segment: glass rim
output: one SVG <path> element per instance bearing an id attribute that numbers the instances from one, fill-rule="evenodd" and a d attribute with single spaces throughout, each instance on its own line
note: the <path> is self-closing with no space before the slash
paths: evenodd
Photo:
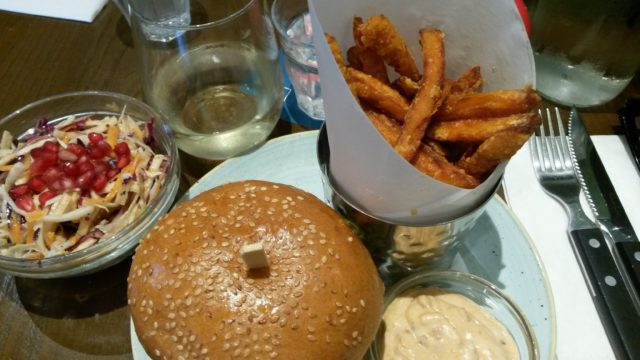
<path id="1" fill-rule="evenodd" d="M 185 25 L 163 24 L 158 25 L 156 21 L 152 20 L 147 17 L 142 15 L 135 9 L 135 5 L 131 3 L 131 9 L 134 11 L 129 15 L 138 18 L 148 23 L 153 23 L 157 26 L 161 28 L 167 29 L 188 31 L 189 30 L 196 30 L 214 27 L 227 23 L 235 19 L 247 11 L 248 8 L 255 4 L 257 0 L 246 0 L 246 3 L 236 11 L 222 18 L 205 23 L 193 25 Z"/>
<path id="2" fill-rule="evenodd" d="M 288 37 L 286 31 L 276 19 L 276 7 L 280 0 L 274 0 L 271 6 L 270 12 L 269 12 L 271 23 L 272 21 L 273 26 L 276 30 L 277 34 L 280 39 L 281 43 L 287 43 L 302 46 L 308 49 L 314 49 L 315 47 L 313 42 L 313 38 L 310 42 L 301 41 Z"/>

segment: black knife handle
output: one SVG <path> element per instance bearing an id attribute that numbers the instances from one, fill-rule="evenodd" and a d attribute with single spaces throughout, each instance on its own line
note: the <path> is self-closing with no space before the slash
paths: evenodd
<path id="1" fill-rule="evenodd" d="M 640 242 L 636 241 L 629 241 L 627 242 L 619 242 L 615 243 L 619 254 L 623 261 L 626 270 L 634 287 L 636 293 L 640 298 Z"/>
<path id="2" fill-rule="evenodd" d="M 578 260 L 580 262 L 595 305 L 617 359 L 640 359 L 640 331 L 637 330 L 640 323 L 640 315 L 636 310 L 629 292 L 625 285 L 617 268 L 612 254 L 607 246 L 602 231 L 596 228 L 575 230 L 570 232 L 570 238 L 575 249 Z"/>

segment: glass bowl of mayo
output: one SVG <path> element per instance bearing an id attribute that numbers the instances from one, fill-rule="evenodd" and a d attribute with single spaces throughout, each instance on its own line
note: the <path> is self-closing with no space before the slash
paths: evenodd
<path id="1" fill-rule="evenodd" d="M 407 360 L 428 358 L 441 359 L 539 359 L 539 349 L 532 327 L 522 312 L 514 302 L 493 284 L 473 274 L 451 271 L 427 271 L 413 274 L 396 283 L 385 295 L 385 312 L 378 334 L 369 351 L 369 358 L 377 360 L 403 359 Z"/>

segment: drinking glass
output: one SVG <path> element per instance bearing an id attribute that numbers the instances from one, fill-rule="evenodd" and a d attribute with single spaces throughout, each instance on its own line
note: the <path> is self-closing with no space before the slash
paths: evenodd
<path id="1" fill-rule="evenodd" d="M 272 131 L 279 118 L 283 99 L 283 89 L 278 59 L 278 50 L 272 25 L 263 10 L 261 1 L 253 0 L 189 1 L 189 16 L 183 16 L 189 23 L 160 21 L 147 15 L 152 2 L 129 0 L 130 10 L 130 22 L 143 82 L 143 90 L 147 102 L 166 117 L 175 133 L 178 147 L 186 153 L 200 158 L 216 160 L 225 159 L 246 151 L 262 143 Z M 152 37 L 148 29 L 153 29 Z M 183 0 L 173 0 L 177 3 Z"/>
<path id="2" fill-rule="evenodd" d="M 623 90 L 633 77 L 640 64 L 640 0 L 537 0 L 532 19 L 532 41 L 536 66 L 537 90 L 545 97 L 560 104 L 584 107 L 599 105 L 611 100 Z"/>
<path id="3" fill-rule="evenodd" d="M 324 119 L 324 109 L 321 92 L 317 61 L 312 36 L 311 20 L 309 14 L 307 0 L 275 0 L 272 5 L 271 12 L 271 18 L 278 35 L 284 55 L 286 71 L 295 92 L 298 106 L 308 115 L 316 119 Z"/>
<path id="4" fill-rule="evenodd" d="M 175 38 L 176 32 L 171 29 L 162 25 L 189 25 L 191 21 L 190 14 L 189 0 L 113 0 L 124 15 L 128 22 L 130 22 L 132 11 L 132 7 L 136 7 L 137 16 L 147 19 L 141 27 L 147 38 L 156 41 L 169 41 Z"/>

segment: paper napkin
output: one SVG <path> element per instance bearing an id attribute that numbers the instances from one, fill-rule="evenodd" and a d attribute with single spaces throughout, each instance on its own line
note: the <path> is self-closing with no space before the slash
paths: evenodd
<path id="1" fill-rule="evenodd" d="M 561 359 L 615 359 L 569 242 L 566 231 L 568 219 L 561 205 L 545 193 L 537 181 L 532 165 L 528 146 L 524 146 L 510 161 L 504 175 L 504 185 L 507 202 L 528 232 L 535 244 L 546 269 L 554 297 L 557 326 L 557 358 Z M 636 232 L 640 231 L 640 207 L 633 205 L 640 197 L 640 175 L 634 165 L 624 139 L 617 136 L 593 136 L 592 139 L 631 222 Z"/>
<path id="2" fill-rule="evenodd" d="M 0 0 L 0 10 L 42 16 L 85 22 L 92 22 L 97 15 L 105 5 L 108 0 Z"/>

